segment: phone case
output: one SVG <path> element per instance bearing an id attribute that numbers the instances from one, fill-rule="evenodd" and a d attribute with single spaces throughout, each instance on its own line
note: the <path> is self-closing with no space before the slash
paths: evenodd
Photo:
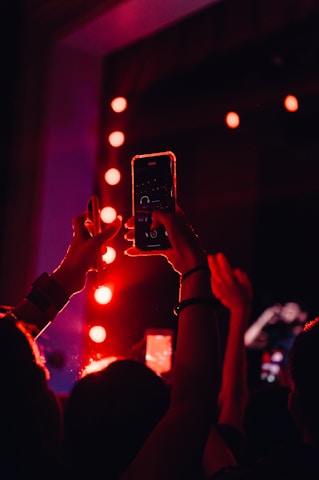
<path id="1" fill-rule="evenodd" d="M 171 212 L 175 212 L 176 202 L 176 158 L 174 153 L 170 151 L 138 155 L 133 157 L 131 162 L 132 174 L 132 212 L 135 219 L 135 238 L 134 245 L 139 249 L 144 251 L 155 250 L 165 250 L 171 247 L 167 234 L 163 226 L 153 230 L 150 229 L 152 221 L 152 212 L 156 209 Z"/>
<path id="2" fill-rule="evenodd" d="M 100 215 L 99 200 L 96 195 L 92 195 L 89 199 L 87 209 L 88 209 L 88 213 L 86 225 L 89 232 L 91 236 L 98 235 L 101 231 L 101 220 Z M 104 285 L 104 277 L 106 264 L 103 260 L 101 250 L 101 255 L 98 256 L 95 262 L 91 269 L 97 272 L 97 287 Z"/>

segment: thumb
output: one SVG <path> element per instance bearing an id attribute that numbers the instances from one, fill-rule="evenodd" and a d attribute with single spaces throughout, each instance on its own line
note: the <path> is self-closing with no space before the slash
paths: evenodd
<path id="1" fill-rule="evenodd" d="M 97 235 L 93 238 L 97 245 L 101 246 L 107 242 L 107 241 L 116 236 L 120 229 L 122 225 L 122 218 L 121 216 L 117 216 L 117 218 L 111 223 L 106 225 L 102 232 Z"/>

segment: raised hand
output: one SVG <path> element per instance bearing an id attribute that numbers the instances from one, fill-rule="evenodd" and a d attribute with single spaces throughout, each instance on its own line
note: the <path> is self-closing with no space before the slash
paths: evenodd
<path id="1" fill-rule="evenodd" d="M 86 274 L 90 269 L 101 249 L 106 243 L 118 233 L 121 227 L 122 223 L 121 217 L 117 217 L 112 223 L 108 224 L 102 232 L 96 236 L 92 237 L 85 225 L 85 221 L 87 217 L 87 212 L 84 212 L 73 219 L 73 238 L 64 258 L 51 277 L 58 282 L 69 296 L 82 290 L 85 286 Z"/>
<path id="2" fill-rule="evenodd" d="M 154 229 L 160 224 L 164 225 L 168 235 L 171 244 L 171 248 L 166 250 L 160 250 L 142 251 L 133 246 L 127 249 L 125 253 L 130 256 L 160 255 L 164 256 L 177 272 L 181 274 L 199 265 L 206 264 L 207 259 L 198 237 L 189 223 L 181 209 L 177 206 L 176 213 L 166 213 L 156 210 L 152 213 L 153 219 L 152 228 Z M 125 225 L 128 230 L 124 238 L 129 241 L 134 241 L 134 219 L 132 216 Z"/>
<path id="3" fill-rule="evenodd" d="M 212 289 L 214 294 L 226 308 L 232 309 L 240 307 L 243 308 L 251 305 L 253 291 L 251 282 L 247 274 L 242 269 L 232 269 L 226 257 L 223 253 L 217 253 L 208 255 L 208 263 L 212 273 L 211 279 Z"/>

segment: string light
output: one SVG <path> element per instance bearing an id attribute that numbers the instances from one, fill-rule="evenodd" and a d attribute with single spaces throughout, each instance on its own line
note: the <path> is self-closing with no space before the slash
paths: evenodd
<path id="1" fill-rule="evenodd" d="M 284 106 L 286 110 L 290 112 L 294 112 L 298 110 L 299 108 L 298 99 L 293 95 L 287 95 L 284 100 Z"/>
<path id="2" fill-rule="evenodd" d="M 239 115 L 235 112 L 233 111 L 229 111 L 231 112 L 228 112 L 225 118 L 226 124 L 228 127 L 233 129 L 237 128 L 240 124 L 240 119 Z"/>
<path id="3" fill-rule="evenodd" d="M 108 140 L 111 146 L 115 147 L 119 147 L 123 145 L 125 140 L 125 137 L 123 132 L 119 131 L 114 131 L 108 136 Z"/>
<path id="4" fill-rule="evenodd" d="M 127 106 L 127 101 L 124 97 L 120 96 L 119 97 L 115 97 L 111 102 L 111 107 L 113 111 L 117 113 L 121 113 L 126 110 Z"/>
<path id="5" fill-rule="evenodd" d="M 119 170 L 115 168 L 110 168 L 105 172 L 104 177 L 105 181 L 110 185 L 115 185 L 119 183 L 121 178 L 121 175 Z"/>

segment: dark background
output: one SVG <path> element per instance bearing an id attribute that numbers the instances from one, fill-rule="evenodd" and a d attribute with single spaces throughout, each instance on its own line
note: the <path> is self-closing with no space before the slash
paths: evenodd
<path id="1" fill-rule="evenodd" d="M 318 251 L 317 242 L 319 195 L 318 155 L 319 73 L 319 7 L 312 1 L 291 1 L 275 2 L 239 0 L 225 0 L 162 31 L 106 56 L 103 61 L 100 124 L 93 190 L 100 194 L 101 204 L 113 202 L 126 220 L 131 214 L 130 160 L 133 155 L 168 150 L 176 153 L 178 201 L 199 233 L 207 252 L 224 251 L 233 266 L 242 268 L 250 275 L 254 288 L 253 320 L 268 306 L 276 302 L 297 301 L 313 316 L 318 313 Z M 25 294 L 35 273 L 39 208 L 41 202 L 45 144 L 42 134 L 45 130 L 51 51 L 57 38 L 105 8 L 119 2 L 74 2 L 68 6 L 58 2 L 3 2 L 2 61 L 3 71 L 2 104 L 1 219 L 0 258 L 1 304 L 15 303 Z M 117 261 L 109 267 L 110 276 L 120 285 L 119 293 L 107 307 L 96 306 L 89 295 L 86 301 L 86 325 L 107 317 L 111 335 L 105 354 L 123 353 L 142 336 L 146 327 L 177 326 L 171 309 L 177 299 L 178 279 L 163 258 L 133 259 L 118 254 Z M 124 175 L 121 184 L 113 190 L 106 189 L 101 173 L 109 166 L 118 166 Z M 114 152 L 105 141 L 107 133 L 116 128 L 124 129 L 126 144 Z M 104 107 L 116 95 L 127 96 L 129 107 L 120 117 Z M 289 113 L 283 109 L 283 97 L 291 92 L 299 99 L 299 112 Z M 226 127 L 224 119 L 228 110 L 237 110 L 241 119 L 240 127 L 234 131 Z M 114 244 L 121 253 L 127 246 L 121 234 Z"/>

